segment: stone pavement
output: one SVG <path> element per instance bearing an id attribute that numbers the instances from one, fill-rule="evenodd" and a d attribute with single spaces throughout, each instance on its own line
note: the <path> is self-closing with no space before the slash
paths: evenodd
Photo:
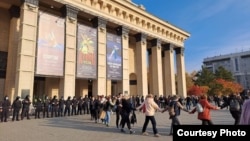
<path id="1" fill-rule="evenodd" d="M 150 135 L 148 136 L 141 136 L 141 130 L 143 125 L 144 119 L 144 114 L 136 112 L 138 121 L 134 126 L 132 126 L 136 133 L 132 135 L 128 133 L 121 133 L 115 126 L 115 115 L 111 115 L 111 124 L 109 128 L 100 123 L 96 123 L 90 120 L 90 115 L 82 115 L 66 117 L 51 118 L 39 119 L 34 119 L 33 115 L 30 120 L 25 119 L 21 121 L 14 121 L 16 122 L 9 121 L 4 123 L 0 123 L 0 141 L 59 141 L 172 141 L 172 136 L 168 136 L 171 121 L 168 118 L 168 112 L 162 113 L 156 113 L 157 126 L 159 133 L 162 137 L 154 137 L 153 135 L 151 123 L 149 123 L 147 130 Z M 234 122 L 228 110 L 220 110 L 216 111 L 212 111 L 212 121 L 216 124 L 228 125 L 232 125 Z M 197 113 L 193 114 L 189 114 L 182 111 L 180 118 L 181 123 L 184 124 L 198 125 L 202 123 L 197 119 Z"/>

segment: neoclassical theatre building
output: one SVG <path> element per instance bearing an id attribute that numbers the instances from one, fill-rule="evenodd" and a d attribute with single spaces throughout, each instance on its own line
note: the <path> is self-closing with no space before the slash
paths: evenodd
<path id="1" fill-rule="evenodd" d="M 120 92 L 131 95 L 146 95 L 149 93 L 156 95 L 168 95 L 177 94 L 181 96 L 186 96 L 185 64 L 184 57 L 184 42 L 191 34 L 175 26 L 148 13 L 142 5 L 138 5 L 129 0 L 0 0 L 0 97 L 7 95 L 12 100 L 17 96 L 26 97 L 24 96 L 29 95 L 33 98 L 47 95 L 51 97 L 55 95 L 59 97 L 64 95 L 64 98 L 76 96 L 116 95 Z"/>

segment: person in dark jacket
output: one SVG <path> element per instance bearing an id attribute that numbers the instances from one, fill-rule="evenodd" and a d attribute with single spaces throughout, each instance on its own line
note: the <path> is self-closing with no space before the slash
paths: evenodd
<path id="1" fill-rule="evenodd" d="M 65 116 L 67 112 L 69 117 L 70 115 L 70 108 L 72 104 L 70 95 L 65 102 L 65 106 L 64 115 Z"/>
<path id="2" fill-rule="evenodd" d="M 9 111 L 11 107 L 10 100 L 9 102 L 8 96 L 5 96 L 1 106 L 2 108 L 1 118 L 1 122 L 7 122 L 8 117 L 9 115 Z"/>
<path id="3" fill-rule="evenodd" d="M 121 107 L 119 106 L 121 103 L 122 97 L 122 93 L 119 93 L 116 99 L 115 103 L 116 109 L 115 108 L 116 116 L 116 126 L 118 129 L 120 125 L 121 126 L 120 118 L 121 114 Z"/>
<path id="4" fill-rule="evenodd" d="M 38 99 L 35 105 L 36 109 L 35 110 L 35 119 L 38 118 L 40 119 L 40 112 L 42 112 L 43 104 L 41 98 L 38 98 Z"/>
<path id="5" fill-rule="evenodd" d="M 59 105 L 58 101 L 57 96 L 54 96 L 52 100 L 51 101 L 52 110 L 51 113 L 51 117 L 55 116 L 54 115 L 54 113 L 56 118 L 58 115 L 58 103 Z"/>
<path id="6" fill-rule="evenodd" d="M 50 101 L 48 96 L 46 96 L 44 101 L 43 104 L 43 118 L 45 118 L 45 113 L 46 115 L 46 117 L 49 118 L 49 109 Z"/>
<path id="7" fill-rule="evenodd" d="M 63 96 L 62 95 L 59 101 L 59 107 L 58 112 L 58 116 L 61 116 L 62 118 L 63 114 L 63 113 L 65 101 Z"/>
<path id="8" fill-rule="evenodd" d="M 127 122 L 127 126 L 129 130 L 130 134 L 134 134 L 136 132 L 132 130 L 129 116 L 130 116 L 132 110 L 136 110 L 137 109 L 133 109 L 131 104 L 130 104 L 128 95 L 126 95 L 122 98 L 121 103 L 119 106 L 121 107 L 121 118 L 122 116 L 121 123 L 121 132 L 125 132 L 124 127 Z"/>
<path id="9" fill-rule="evenodd" d="M 83 97 L 81 95 L 78 100 L 77 111 L 77 115 L 80 115 L 78 114 L 82 115 L 83 106 L 84 100 L 83 102 Z"/>
<path id="10" fill-rule="evenodd" d="M 74 95 L 72 102 L 72 108 L 71 115 L 77 115 L 76 109 L 78 104 L 78 101 Z"/>
<path id="11" fill-rule="evenodd" d="M 229 107 L 230 114 L 231 114 L 234 119 L 235 120 L 234 125 L 238 125 L 240 121 L 241 111 L 243 102 L 240 96 L 239 96 L 235 94 L 230 94 L 227 101 L 226 101 L 220 106 L 221 108 L 222 109 L 226 107 Z M 239 105 L 240 106 L 238 110 L 234 110 L 230 108 L 230 102 L 232 102 L 230 101 L 234 100 L 238 101 Z"/>
<path id="12" fill-rule="evenodd" d="M 24 117 L 27 116 L 28 121 L 30 119 L 29 114 L 30 106 L 31 104 L 30 97 L 28 94 L 22 102 L 23 106 L 22 108 L 21 119 L 22 121 Z"/>
<path id="13" fill-rule="evenodd" d="M 22 106 L 22 103 L 20 99 L 20 96 L 17 96 L 12 105 L 13 113 L 12 120 L 13 122 L 16 118 L 16 121 L 19 121 L 19 113 Z"/>

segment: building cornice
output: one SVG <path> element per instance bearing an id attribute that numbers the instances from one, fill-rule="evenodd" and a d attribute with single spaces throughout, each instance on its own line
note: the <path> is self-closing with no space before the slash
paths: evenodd
<path id="1" fill-rule="evenodd" d="M 153 38 L 157 38 L 161 40 L 165 43 L 171 43 L 177 45 L 175 46 L 184 47 L 184 42 L 190 35 L 190 34 L 172 25 L 167 22 L 160 19 L 148 13 L 144 10 L 136 5 L 132 2 L 124 0 L 54 0 L 60 3 L 67 4 L 75 7 L 79 9 L 84 12 L 100 17 L 107 19 L 108 21 L 113 22 L 122 26 L 125 26 L 137 32 L 143 32 L 149 36 Z"/>

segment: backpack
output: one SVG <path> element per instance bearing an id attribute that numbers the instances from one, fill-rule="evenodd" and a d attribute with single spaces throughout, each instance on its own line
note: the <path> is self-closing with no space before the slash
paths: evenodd
<path id="1" fill-rule="evenodd" d="M 232 111 L 239 111 L 240 109 L 240 105 L 238 100 L 236 99 L 231 99 L 229 103 L 229 110 Z"/>
<path id="2" fill-rule="evenodd" d="M 198 113 L 202 113 L 204 109 L 203 108 L 201 104 L 199 103 L 197 103 L 196 106 L 196 110 Z"/>

